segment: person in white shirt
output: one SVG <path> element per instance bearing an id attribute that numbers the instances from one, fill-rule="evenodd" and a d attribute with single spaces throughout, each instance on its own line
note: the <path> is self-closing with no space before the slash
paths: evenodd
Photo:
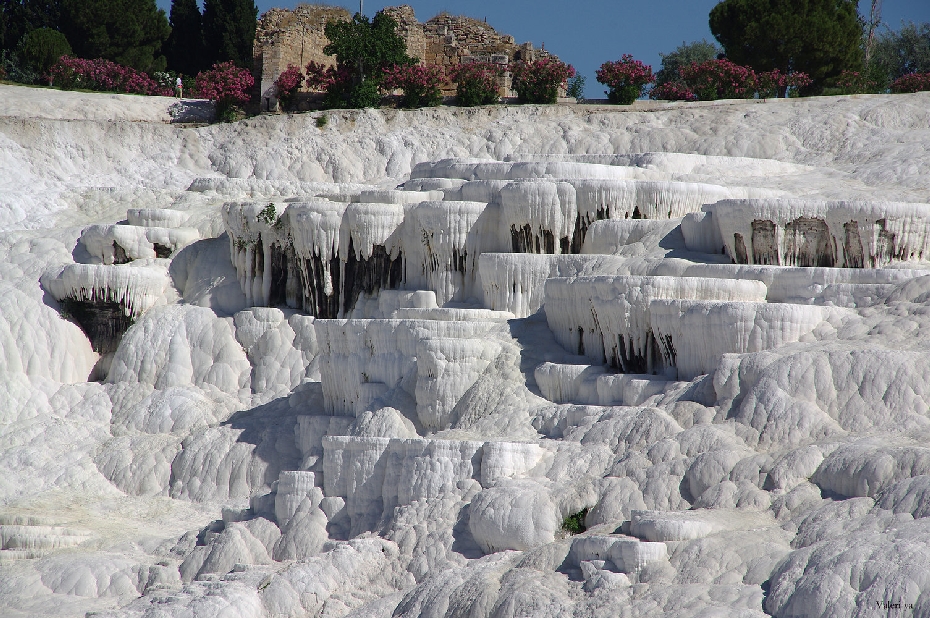
<path id="1" fill-rule="evenodd" d="M 177 98 L 182 99 L 183 97 L 183 84 L 182 77 L 183 76 L 179 75 L 176 80 L 176 84 Z"/>

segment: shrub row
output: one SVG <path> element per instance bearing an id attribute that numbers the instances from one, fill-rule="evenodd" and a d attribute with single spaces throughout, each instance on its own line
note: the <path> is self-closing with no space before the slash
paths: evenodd
<path id="1" fill-rule="evenodd" d="M 156 80 L 144 73 L 103 59 L 88 60 L 63 55 L 48 71 L 49 84 L 65 90 L 83 89 L 87 90 L 158 96 L 172 96 L 175 91 L 170 79 Z M 214 65 L 212 69 L 200 73 L 196 76 L 194 90 L 188 94 L 192 97 L 213 100 L 217 107 L 217 118 L 228 120 L 234 115 L 234 107 L 248 103 L 254 81 L 250 71 L 235 66 L 231 61 Z M 158 74 L 163 78 L 168 74 Z"/>
<path id="2" fill-rule="evenodd" d="M 441 92 L 444 84 L 455 84 L 457 104 L 464 106 L 491 104 L 500 100 L 500 82 L 505 70 L 511 71 L 513 88 L 518 94 L 518 101 L 526 103 L 555 103 L 561 87 L 565 88 L 566 80 L 576 74 L 574 68 L 560 61 L 546 58 L 533 62 L 517 62 L 506 65 L 483 62 L 461 64 L 447 71 L 436 65 L 392 65 L 383 70 L 382 74 L 367 79 L 363 84 L 371 82 L 370 107 L 380 104 L 381 91 L 402 91 L 400 106 L 412 108 L 439 105 L 442 99 Z M 324 105 L 333 106 L 344 100 L 344 95 L 357 77 L 351 70 L 329 67 L 312 61 L 306 65 L 304 74 L 299 67 L 290 64 L 275 82 L 280 104 L 286 110 L 293 109 L 300 87 L 305 84 L 308 89 L 326 93 Z"/>
<path id="3" fill-rule="evenodd" d="M 796 89 L 810 84 L 810 78 L 802 73 L 783 74 L 778 69 L 768 72 L 756 73 L 750 68 L 738 65 L 725 59 L 716 59 L 703 62 L 693 62 L 678 69 L 678 79 L 667 81 L 657 85 L 648 93 L 652 99 L 680 101 L 713 100 L 728 98 L 771 98 L 784 95 L 791 89 Z M 597 72 L 597 81 L 609 87 L 607 93 L 609 102 L 620 104 L 629 104 L 646 93 L 646 87 L 657 80 L 650 67 L 626 53 L 619 61 L 605 62 Z"/>
<path id="4" fill-rule="evenodd" d="M 102 59 L 90 60 L 63 55 L 49 70 L 48 76 L 50 84 L 66 90 L 82 89 L 100 91 L 147 95 L 171 96 L 172 90 L 161 85 L 143 72 Z"/>
<path id="5" fill-rule="evenodd" d="M 349 90 L 366 100 L 355 101 L 361 106 L 377 106 L 382 100 L 382 89 L 402 91 L 400 106 L 411 108 L 439 105 L 443 84 L 455 83 L 458 104 L 464 106 L 491 104 L 499 101 L 499 83 L 505 69 L 512 73 L 512 85 L 522 103 L 553 103 L 569 78 L 575 76 L 575 68 L 560 61 L 546 58 L 533 62 L 517 62 L 506 65 L 487 63 L 462 64 L 446 72 L 439 66 L 395 65 L 387 68 L 382 75 L 363 84 L 366 88 L 349 88 L 356 76 L 351 71 L 310 62 L 302 73 L 299 67 L 289 65 L 276 81 L 279 100 L 284 109 L 293 109 L 299 91 L 304 84 L 310 89 L 325 92 L 330 107 L 338 105 Z M 787 94 L 812 83 L 805 73 L 758 72 L 725 59 L 692 63 L 679 69 L 679 79 L 655 86 L 648 94 L 651 99 L 681 101 L 712 100 L 726 98 L 771 98 Z M 48 83 L 63 89 L 80 89 L 148 95 L 171 96 L 175 91 L 169 79 L 156 80 L 144 73 L 103 59 L 89 60 L 63 55 L 48 71 Z M 216 101 L 218 119 L 230 119 L 236 106 L 247 103 L 254 82 L 250 72 L 226 61 L 198 74 L 191 96 Z M 618 61 L 605 62 L 596 73 L 597 81 L 607 86 L 608 99 L 615 104 L 629 104 L 646 93 L 647 86 L 656 80 L 651 67 L 625 53 Z M 876 86 L 865 73 L 844 71 L 835 84 L 840 92 L 850 94 L 875 91 Z M 930 90 L 930 73 L 913 73 L 900 78 L 891 85 L 891 92 L 902 93 Z"/>
<path id="6" fill-rule="evenodd" d="M 912 73 L 903 76 L 896 80 L 891 85 L 891 91 L 894 93 L 910 93 L 922 91 L 930 91 L 930 73 Z"/>

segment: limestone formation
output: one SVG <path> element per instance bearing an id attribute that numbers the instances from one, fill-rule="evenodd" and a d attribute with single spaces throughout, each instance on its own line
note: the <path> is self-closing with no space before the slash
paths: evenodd
<path id="1" fill-rule="evenodd" d="M 239 616 L 865 616 L 930 612 L 930 387 L 930 264 L 925 253 L 930 192 L 930 93 L 728 103 L 625 113 L 572 106 L 498 107 L 476 117 L 460 109 L 331 111 L 324 130 L 307 114 L 191 129 L 160 125 L 168 99 L 55 94 L 59 107 L 10 107 L 0 123 L 0 615 L 127 618 Z M 108 107 L 126 120 L 95 120 Z"/>

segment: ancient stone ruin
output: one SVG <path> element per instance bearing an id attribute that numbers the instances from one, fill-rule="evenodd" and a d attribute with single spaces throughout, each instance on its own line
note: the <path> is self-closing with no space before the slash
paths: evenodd
<path id="1" fill-rule="evenodd" d="M 402 5 L 383 9 L 398 23 L 398 33 L 406 42 L 408 55 L 417 58 L 424 64 L 441 66 L 448 69 L 461 63 L 480 61 L 505 65 L 514 60 L 534 60 L 555 56 L 543 48 L 538 50 L 530 41 L 518 45 L 513 36 L 498 32 L 485 21 L 443 12 L 423 23 L 418 21 L 411 5 Z M 341 7 L 301 4 L 292 10 L 273 8 L 259 18 L 253 52 L 253 73 L 265 107 L 274 95 L 274 82 L 289 64 L 303 67 L 310 61 L 331 65 L 335 63 L 334 57 L 323 54 L 323 48 L 329 42 L 323 31 L 328 20 L 351 19 L 350 13 Z M 506 97 L 513 96 L 509 72 L 501 79 L 501 94 Z M 454 95 L 454 88 L 446 87 L 443 94 Z"/>

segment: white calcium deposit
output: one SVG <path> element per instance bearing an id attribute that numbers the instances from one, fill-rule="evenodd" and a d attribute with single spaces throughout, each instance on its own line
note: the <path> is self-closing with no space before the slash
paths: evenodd
<path id="1" fill-rule="evenodd" d="M 289 115 L 265 115 L 232 124 L 185 125 L 204 104 L 183 109 L 172 99 L 70 93 L 0 86 L 0 522 L 0 615 L 122 618 L 516 616 L 930 616 L 930 93 L 608 108 L 573 105 L 342 111 Z"/>

